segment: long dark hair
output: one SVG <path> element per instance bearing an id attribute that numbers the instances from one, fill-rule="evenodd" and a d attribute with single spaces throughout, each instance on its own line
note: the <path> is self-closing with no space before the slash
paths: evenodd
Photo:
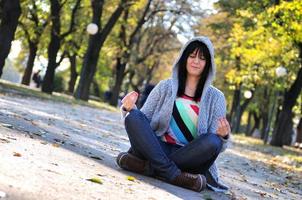
<path id="1" fill-rule="evenodd" d="M 206 61 L 206 64 L 204 69 L 200 77 L 195 93 L 194 98 L 193 96 L 194 101 L 198 101 L 200 98 L 202 94 L 205 83 L 210 69 L 212 65 L 211 56 L 209 51 L 206 45 L 203 43 L 199 41 L 193 41 L 187 46 L 178 62 L 178 90 L 177 95 L 180 96 L 185 94 L 185 90 L 187 75 L 187 68 L 186 70 L 187 59 L 191 53 L 192 53 L 196 50 L 205 57 Z"/>

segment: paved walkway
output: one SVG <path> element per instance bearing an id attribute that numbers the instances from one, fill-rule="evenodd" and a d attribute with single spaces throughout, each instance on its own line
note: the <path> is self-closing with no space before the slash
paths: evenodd
<path id="1" fill-rule="evenodd" d="M 247 199 L 301 199 L 302 193 L 299 189 L 300 185 L 291 188 L 281 184 L 285 176 L 277 174 L 256 159 L 246 157 L 248 150 L 243 146 L 234 144 L 231 148 L 221 155 L 218 161 L 221 171 L 222 179 L 232 188 L 228 194 L 215 193 L 211 191 L 198 193 L 174 186 L 152 178 L 146 177 L 119 169 L 115 163 L 115 158 L 120 151 L 126 151 L 129 147 L 129 143 L 118 113 L 84 106 L 74 105 L 35 98 L 12 93 L 4 94 L 0 92 L 0 199 L 15 200 L 21 199 L 26 200 L 51 200 L 56 199 L 60 200 L 119 199 Z M 92 177 L 101 180 L 101 184 L 89 181 Z"/>

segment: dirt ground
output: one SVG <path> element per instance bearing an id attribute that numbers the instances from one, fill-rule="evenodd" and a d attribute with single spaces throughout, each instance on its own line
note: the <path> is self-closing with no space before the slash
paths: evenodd
<path id="1" fill-rule="evenodd" d="M 264 151 L 258 151 L 251 146 L 239 141 L 234 141 L 231 147 L 217 159 L 222 179 L 231 189 L 226 193 L 215 193 L 208 190 L 198 193 L 168 184 L 162 181 L 121 170 L 115 163 L 115 158 L 119 152 L 129 149 L 129 143 L 118 112 L 97 109 L 92 107 L 76 105 L 24 96 L 14 92 L 4 93 L 0 91 L 0 199 L 11 200 L 57 200 L 124 199 L 191 199 L 302 199 L 302 175 L 296 172 L 292 172 L 267 164 L 260 158 L 273 159 L 273 157 Z M 88 179 L 95 179 L 99 181 L 93 182 Z"/>

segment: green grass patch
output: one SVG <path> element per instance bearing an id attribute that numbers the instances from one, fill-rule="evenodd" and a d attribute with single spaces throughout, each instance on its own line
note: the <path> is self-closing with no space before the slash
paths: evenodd
<path id="1" fill-rule="evenodd" d="M 74 105 L 82 105 L 100 109 L 105 109 L 111 111 L 118 112 L 118 108 L 113 107 L 106 103 L 94 100 L 84 101 L 75 99 L 73 96 L 65 94 L 59 93 L 54 92 L 52 95 L 41 92 L 40 89 L 32 88 L 29 87 L 24 85 L 12 83 L 4 80 L 0 80 L 0 94 L 11 94 L 29 97 L 39 98 L 39 99 L 52 101 L 61 102 Z"/>

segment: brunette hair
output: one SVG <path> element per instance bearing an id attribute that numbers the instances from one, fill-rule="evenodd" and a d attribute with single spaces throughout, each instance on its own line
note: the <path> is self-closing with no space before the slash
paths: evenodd
<path id="1" fill-rule="evenodd" d="M 192 41 L 186 48 L 180 58 L 178 62 L 178 90 L 177 95 L 180 96 L 185 94 L 185 90 L 187 75 L 187 71 L 186 66 L 188 57 L 196 50 L 198 50 L 199 54 L 203 55 L 205 57 L 206 63 L 205 67 L 200 77 L 195 93 L 194 98 L 193 96 L 194 101 L 198 101 L 201 97 L 206 80 L 209 73 L 210 68 L 212 65 L 211 56 L 209 50 L 205 44 L 199 41 Z"/>

